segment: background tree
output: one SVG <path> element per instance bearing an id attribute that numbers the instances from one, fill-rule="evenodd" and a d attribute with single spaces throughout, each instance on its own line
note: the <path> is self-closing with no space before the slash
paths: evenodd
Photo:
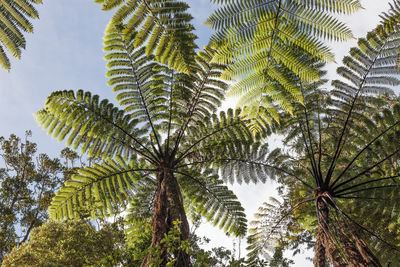
<path id="1" fill-rule="evenodd" d="M 3 161 L 0 170 L 0 263 L 6 254 L 14 247 L 27 240 L 32 229 L 47 220 L 47 210 L 55 191 L 61 184 L 63 180 L 62 175 L 65 169 L 58 159 L 51 159 L 47 154 L 37 154 L 37 148 L 35 143 L 29 141 L 30 131 L 27 131 L 25 141 L 12 134 L 8 139 L 0 136 L 0 155 Z"/>
<path id="2" fill-rule="evenodd" d="M 26 43 L 25 37 L 21 31 L 33 33 L 33 27 L 29 19 L 38 19 L 39 16 L 35 6 L 37 4 L 42 4 L 42 0 L 1 0 L 0 3 L 0 66 L 4 69 L 8 71 L 10 70 L 11 66 L 9 59 L 6 53 L 5 49 L 15 58 L 21 58 L 21 49 L 25 49 Z"/>
<path id="3" fill-rule="evenodd" d="M 3 261 L 2 266 L 101 266 L 117 266 L 121 264 L 124 266 L 136 266 L 125 246 L 124 235 L 122 228 L 118 223 L 110 224 L 103 224 L 102 228 L 97 231 L 89 222 L 81 221 L 68 221 L 64 222 L 47 222 L 33 230 L 30 240 L 13 250 Z"/>

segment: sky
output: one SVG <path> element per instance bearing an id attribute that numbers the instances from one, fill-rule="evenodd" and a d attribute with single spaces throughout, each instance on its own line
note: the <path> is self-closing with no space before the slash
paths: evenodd
<path id="1" fill-rule="evenodd" d="M 36 123 L 32 114 L 43 107 L 45 99 L 52 91 L 68 89 L 84 89 L 99 95 L 103 98 L 114 99 L 111 89 L 106 85 L 104 54 L 102 50 L 102 42 L 103 32 L 111 14 L 103 12 L 99 5 L 90 0 L 50 0 L 39 6 L 40 20 L 34 21 L 35 33 L 27 36 L 27 50 L 23 52 L 21 61 L 12 59 L 12 69 L 10 73 L 0 70 L 0 136 L 6 137 L 13 133 L 22 137 L 26 130 L 33 130 L 32 140 L 38 144 L 38 151 L 57 157 L 65 145 L 48 136 Z M 378 23 L 380 19 L 378 15 L 388 9 L 388 0 L 361 0 L 364 9 L 351 16 L 343 19 L 351 28 L 355 37 L 362 37 Z M 270 181 L 265 184 L 249 185 L 236 185 L 230 186 L 242 202 L 250 221 L 257 208 L 271 196 L 276 196 L 275 187 Z M 198 38 L 197 43 L 200 48 L 206 44 L 212 31 L 203 24 L 213 8 L 209 0 L 189 0 Z M 223 232 L 206 224 L 200 228 L 198 233 L 211 238 L 213 246 L 231 246 L 232 240 L 225 237 Z M 342 58 L 352 46 L 356 45 L 356 39 L 343 43 L 332 43 L 331 45 L 336 56 L 336 62 L 340 63 Z M 311 255 L 310 252 L 295 258 L 295 266 L 302 267 L 311 265 L 304 258 Z M 336 64 L 329 64 L 328 69 L 328 78 L 335 77 Z M 235 100 L 227 99 L 223 106 L 226 107 L 234 105 Z M 272 145 L 276 140 L 268 140 Z M 242 248 L 242 255 L 246 252 Z"/>

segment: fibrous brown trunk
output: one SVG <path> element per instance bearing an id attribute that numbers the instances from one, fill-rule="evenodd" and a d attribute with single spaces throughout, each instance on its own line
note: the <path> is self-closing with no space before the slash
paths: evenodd
<path id="1" fill-rule="evenodd" d="M 160 266 L 165 266 L 169 259 L 170 255 L 169 255 L 161 242 L 165 235 L 174 227 L 173 222 L 179 220 L 180 222 L 181 240 L 188 240 L 190 231 L 188 222 L 183 204 L 183 199 L 178 182 L 171 171 L 167 169 L 161 169 L 157 175 L 157 180 L 158 180 L 153 207 L 153 216 L 151 224 L 153 233 L 151 247 L 155 248 L 156 247 L 160 248 L 160 254 L 158 258 L 161 261 Z M 174 253 L 173 258 L 176 259 L 173 266 L 188 267 L 192 266 L 190 262 L 190 257 L 184 250 L 179 250 Z M 150 252 L 143 261 L 141 266 L 144 267 L 150 266 L 150 262 L 154 259 Z"/>
<path id="2" fill-rule="evenodd" d="M 325 242 L 327 237 L 326 232 L 327 226 L 329 222 L 329 210 L 326 204 L 320 201 L 316 201 L 317 209 L 319 213 L 318 231 L 316 237 L 316 242 L 314 250 L 315 250 L 314 261 L 314 266 L 317 267 L 326 267 L 327 263 L 326 254 L 326 247 Z"/>
<path id="3" fill-rule="evenodd" d="M 322 231 L 321 227 L 318 227 L 318 231 L 316 237 L 316 243 L 314 249 L 315 253 L 314 260 L 314 266 L 317 267 L 325 267 L 326 265 L 326 254 L 325 247 L 323 244 L 324 235 Z"/>
<path id="4" fill-rule="evenodd" d="M 318 231 L 316 237 L 314 266 L 319 267 L 323 267 L 327 266 L 327 258 L 331 262 L 334 267 L 369 267 L 373 266 L 378 267 L 382 267 L 379 261 L 369 249 L 367 245 L 347 222 L 344 218 L 341 219 L 337 218 L 333 221 L 329 221 L 329 208 L 328 204 L 331 198 L 325 198 L 322 193 L 319 197 L 316 197 L 316 204 L 319 216 Z"/>

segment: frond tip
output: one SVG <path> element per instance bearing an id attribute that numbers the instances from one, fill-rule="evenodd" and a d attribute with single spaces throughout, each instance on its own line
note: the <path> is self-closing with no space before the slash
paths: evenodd
<path id="1" fill-rule="evenodd" d="M 42 0 L 0 0 L 0 66 L 9 72 L 11 67 L 10 61 L 6 53 L 7 50 L 13 57 L 20 59 L 21 55 L 21 50 L 25 49 L 26 41 L 22 31 L 32 33 L 34 29 L 29 19 L 38 19 L 39 17 L 38 13 L 35 7 L 36 4 L 41 4 Z"/>

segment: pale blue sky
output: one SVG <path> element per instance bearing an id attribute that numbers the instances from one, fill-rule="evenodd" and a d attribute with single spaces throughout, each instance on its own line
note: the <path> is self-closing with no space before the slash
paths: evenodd
<path id="1" fill-rule="evenodd" d="M 39 7 L 40 20 L 34 22 L 35 34 L 27 36 L 27 50 L 23 52 L 22 60 L 12 60 L 12 69 L 11 73 L 0 70 L 0 136 L 8 136 L 11 132 L 23 137 L 24 130 L 31 129 L 33 133 L 32 140 L 38 143 L 39 150 L 55 157 L 64 146 L 48 136 L 37 125 L 33 118 L 32 114 L 42 107 L 47 96 L 54 90 L 73 89 L 84 89 L 110 99 L 114 98 L 110 88 L 106 86 L 105 69 L 102 48 L 102 36 L 110 14 L 101 11 L 100 7 L 91 0 L 53 0 L 45 1 L 44 5 Z M 346 20 L 353 30 L 356 37 L 361 37 L 379 21 L 378 13 L 388 9 L 388 0 L 361 0 L 365 9 Z M 250 220 L 257 209 L 270 196 L 275 194 L 269 182 L 265 185 L 233 186 L 234 190 L 242 201 Z M 197 28 L 199 48 L 208 42 L 210 31 L 203 23 L 212 8 L 209 0 L 190 0 L 192 7 L 192 14 L 195 18 L 194 24 Z M 201 229 L 201 233 L 213 238 L 213 245 L 226 245 L 232 242 L 224 238 L 224 234 L 217 229 L 206 226 Z M 337 62 L 341 62 L 341 58 L 356 41 L 334 44 Z M 303 257 L 296 258 L 296 267 L 308 266 Z M 335 72 L 336 66 L 332 64 L 328 67 L 331 75 Z"/>

